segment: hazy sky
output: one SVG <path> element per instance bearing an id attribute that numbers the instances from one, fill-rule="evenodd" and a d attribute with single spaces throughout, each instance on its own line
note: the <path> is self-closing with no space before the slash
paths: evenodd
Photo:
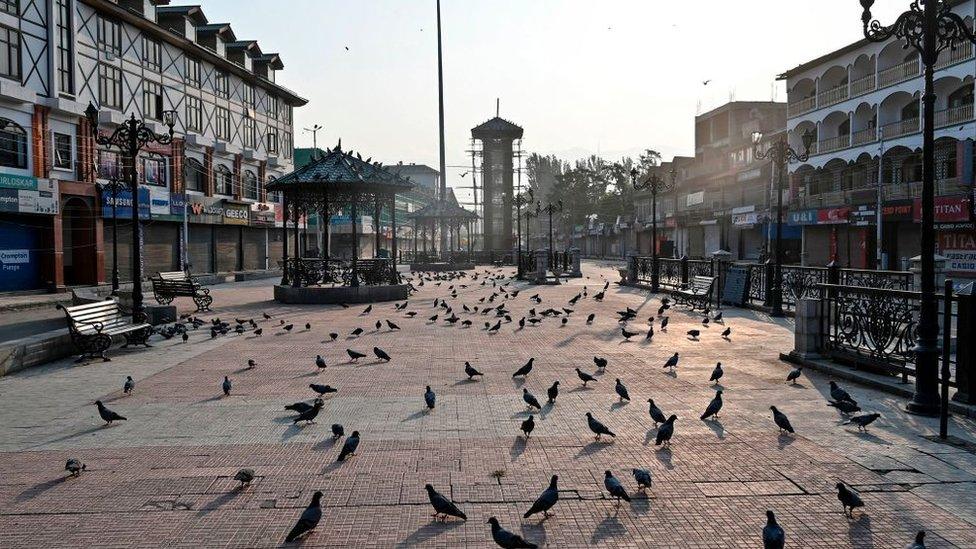
<path id="1" fill-rule="evenodd" d="M 554 153 L 571 159 L 598 152 L 612 159 L 653 147 L 668 156 L 693 153 L 693 120 L 700 102 L 702 112 L 727 102 L 731 95 L 740 100 L 786 99 L 783 84 L 773 85 L 776 74 L 861 38 L 860 7 L 858 0 L 683 0 L 442 0 L 445 84 L 447 165 L 468 166 L 469 129 L 495 115 L 495 97 L 501 98 L 501 115 L 525 128 L 523 147 L 527 152 Z M 340 136 L 344 145 L 379 160 L 438 164 L 435 0 L 199 0 L 210 22 L 231 22 L 239 39 L 257 39 L 265 52 L 279 52 L 285 64 L 279 82 L 309 99 L 308 105 L 295 111 L 296 146 L 311 146 L 311 136 L 300 129 L 320 123 L 319 144 L 332 146 Z M 877 12 L 887 21 L 908 6 L 908 0 L 878 0 Z M 448 182 L 455 185 L 463 168 L 448 169 Z"/>

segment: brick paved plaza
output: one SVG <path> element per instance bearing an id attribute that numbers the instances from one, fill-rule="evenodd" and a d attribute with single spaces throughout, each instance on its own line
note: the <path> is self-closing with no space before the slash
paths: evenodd
<path id="1" fill-rule="evenodd" d="M 67 360 L 0 379 L 0 547 L 268 547 L 280 545 L 315 491 L 323 491 L 324 519 L 302 545 L 344 547 L 492 547 L 488 516 L 543 547 L 760 547 L 766 509 L 774 510 L 787 533 L 787 547 L 904 547 L 919 529 L 928 530 L 928 547 L 976 547 L 976 454 L 922 438 L 936 431 L 937 422 L 900 413 L 901 400 L 842 381 L 864 410 L 883 414 L 867 433 L 859 433 L 827 404 L 828 378 L 806 370 L 796 386 L 784 382 L 790 368 L 776 357 L 792 347 L 792 324 L 750 310 L 724 310 L 725 326 L 733 328 L 730 342 L 721 338 L 722 325 L 700 328 L 701 316 L 673 307 L 668 331 L 644 341 L 647 316 L 656 316 L 660 302 L 645 292 L 611 285 L 602 304 L 591 298 L 617 272 L 605 265 L 585 264 L 583 277 L 558 286 L 508 285 L 522 291 L 507 302 L 515 322 L 530 309 L 561 308 L 586 285 L 589 297 L 579 301 L 565 326 L 552 317 L 523 330 L 506 323 L 495 336 L 482 329 L 487 317 L 461 311 L 494 291 L 483 274 L 450 298 L 449 282 L 425 282 L 402 313 L 386 302 L 362 316 L 363 306 L 281 306 L 271 301 L 271 281 L 214 287 L 216 317 L 256 318 L 265 331 L 262 337 L 230 335 L 211 340 L 206 327 L 191 333 L 190 343 L 155 338 L 152 350 L 112 351 L 113 362 L 76 365 Z M 314 397 L 309 382 L 338 386 L 313 425 L 295 427 L 284 405 Z M 679 416 L 671 450 L 656 449 L 646 399 Z M 536 429 L 526 443 L 518 429 L 527 414 L 521 391 L 525 386 L 544 403 L 548 386 L 560 379 L 560 397 L 536 414 Z M 428 482 L 468 514 L 468 521 L 433 522 L 424 486 Z M 560 499 L 548 520 L 521 517 L 555 473 L 559 476 Z M 708 378 L 717 360 L 723 362 L 724 407 L 717 422 L 697 419 L 715 392 Z M 362 433 L 358 453 L 343 464 L 335 461 L 341 444 L 329 436 L 332 422 Z M 851 520 L 843 514 L 833 486 L 840 480 L 859 490 L 867 506 Z M 471 327 L 429 321 L 434 298 L 445 298 Z M 634 499 L 618 508 L 604 487 L 604 470 L 612 470 Z M 642 334 L 624 343 L 614 312 L 629 306 L 639 311 L 629 326 Z M 618 435 L 614 441 L 594 441 L 583 414 L 591 412 Z M 768 406 L 775 405 L 791 418 L 797 436 L 779 436 Z M 573 368 L 595 373 L 594 355 L 609 359 L 607 370 L 584 389 Z M 105 427 L 92 404 L 97 398 L 129 420 Z M 638 493 L 631 468 L 650 469 L 654 487 Z M 955 435 L 972 441 L 976 425 L 953 418 L 951 426 Z M 254 468 L 257 479 L 241 490 L 232 477 L 242 467 Z M 67 478 L 63 463 L 74 456 L 88 466 L 78 478 Z M 627 385 L 634 402 L 619 402 L 613 386 L 617 376 Z M 524 383 L 510 375 L 533 356 L 536 365 Z M 425 414 L 423 394 L 427 384 L 437 393 L 436 409 Z M 661 367 L 675 350 L 682 358 L 674 376 Z M 461 371 L 466 360 L 486 376 L 469 382 Z M 390 364 L 373 360 L 374 345 L 393 355 Z M 131 397 L 120 393 L 126 374 L 137 382 Z M 392 319 L 403 330 L 374 329 L 375 321 Z M 355 364 L 347 360 L 347 347 L 369 354 Z M 223 397 L 220 384 L 225 374 L 234 383 L 230 397 Z M 314 363 L 318 353 L 329 363 L 320 374 Z M 700 342 L 684 335 L 690 328 L 702 329 Z M 281 319 L 296 326 L 290 334 L 277 328 Z M 357 326 L 366 330 L 359 338 L 346 337 Z"/>

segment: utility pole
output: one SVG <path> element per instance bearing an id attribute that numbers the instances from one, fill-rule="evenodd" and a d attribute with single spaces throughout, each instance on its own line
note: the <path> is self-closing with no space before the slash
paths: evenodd
<path id="1" fill-rule="evenodd" d="M 313 155 L 316 154 L 317 148 L 317 132 L 323 128 L 323 126 L 318 124 L 314 124 L 311 128 L 304 128 L 304 131 L 312 134 L 313 140 Z"/>
<path id="2" fill-rule="evenodd" d="M 444 103 L 443 80 L 442 45 L 441 19 L 440 8 L 440 0 L 437 0 L 437 43 L 438 77 L 439 115 L 439 137 L 440 183 L 440 200 L 445 203 L 447 194 L 446 173 Z M 442 219 L 440 223 L 440 250 L 446 250 L 447 240 L 445 221 Z"/>
<path id="3" fill-rule="evenodd" d="M 326 246 L 325 241 L 325 228 L 323 223 L 327 221 L 326 217 L 316 212 L 317 226 L 316 242 L 319 252 L 320 258 L 324 259 Z M 311 160 L 315 160 L 318 152 L 317 145 L 317 132 L 323 128 L 323 125 L 315 124 L 310 128 L 304 128 L 304 131 L 312 134 L 313 140 L 313 148 Z M 307 215 L 306 222 L 307 224 Z"/>
<path id="4" fill-rule="evenodd" d="M 877 178 L 876 217 L 876 268 L 880 270 L 887 270 L 888 266 L 884 256 L 883 247 L 883 233 L 882 228 L 883 216 L 882 212 L 883 202 L 883 167 L 884 141 L 879 127 L 878 131 L 879 139 L 879 162 Z"/>

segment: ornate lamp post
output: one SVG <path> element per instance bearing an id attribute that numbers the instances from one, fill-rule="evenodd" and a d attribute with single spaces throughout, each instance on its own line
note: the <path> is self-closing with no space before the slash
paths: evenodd
<path id="1" fill-rule="evenodd" d="M 816 135 L 811 130 L 807 130 L 802 136 L 804 151 L 799 153 L 788 145 L 785 137 L 771 144 L 770 148 L 764 152 L 759 148 L 763 138 L 763 133 L 759 131 L 753 132 L 752 137 L 754 148 L 754 157 L 758 159 L 770 159 L 777 168 L 777 222 L 776 226 L 774 271 L 769 291 L 771 310 L 771 316 L 778 317 L 784 316 L 782 304 L 782 273 L 783 251 L 782 247 L 783 195 L 784 174 L 790 162 L 805 162 L 809 157 L 809 152 Z"/>
<path id="2" fill-rule="evenodd" d="M 113 252 L 112 271 L 112 290 L 111 294 L 114 296 L 118 294 L 119 285 L 118 256 L 117 208 L 118 192 L 126 189 L 126 184 L 113 175 L 111 179 L 106 183 L 98 185 L 103 197 L 107 191 L 111 191 L 112 231 L 113 240 L 112 247 Z"/>
<path id="3" fill-rule="evenodd" d="M 542 208 L 541 203 L 537 202 L 536 214 L 539 215 L 544 212 L 548 215 L 549 225 L 549 247 L 550 255 L 554 254 L 553 233 L 553 229 L 552 220 L 553 214 L 563 212 L 563 204 L 561 200 L 556 203 L 550 203 L 546 206 Z"/>
<path id="4" fill-rule="evenodd" d="M 916 386 L 912 399 L 907 405 L 908 412 L 933 416 L 938 415 L 940 404 L 938 392 L 939 330 L 935 276 L 934 187 L 934 110 L 936 97 L 933 82 L 934 68 L 941 52 L 967 42 L 976 43 L 976 37 L 966 24 L 963 18 L 951 11 L 950 2 L 937 0 L 912 1 L 908 11 L 901 14 L 891 26 L 885 26 L 873 19 L 870 10 L 875 0 L 859 0 L 863 9 L 862 18 L 864 36 L 871 42 L 883 42 L 892 38 L 904 40 L 906 49 L 910 47 L 919 53 L 924 68 L 922 177 L 921 210 L 921 275 L 920 286 L 921 300 L 917 344 L 914 350 L 916 366 Z"/>
<path id="5" fill-rule="evenodd" d="M 137 120 L 133 114 L 109 136 L 101 136 L 98 131 L 98 109 L 90 102 L 84 114 L 88 120 L 96 143 L 103 146 L 114 146 L 121 150 L 125 161 L 123 167 L 128 180 L 128 186 L 132 195 L 133 245 L 132 268 L 133 291 L 132 296 L 132 310 L 134 322 L 142 322 L 144 315 L 143 296 L 141 282 L 142 275 L 141 254 L 141 226 L 139 220 L 138 187 L 138 175 L 135 164 L 139 151 L 148 143 L 170 144 L 173 139 L 173 130 L 176 120 L 176 111 L 169 110 L 163 112 L 163 120 L 169 130 L 168 134 L 158 135 L 141 120 Z"/>
<path id="6" fill-rule="evenodd" d="M 516 207 L 517 229 L 517 257 L 521 259 L 522 247 L 521 220 L 522 215 L 520 209 L 524 206 L 532 203 L 534 199 L 534 191 L 530 188 L 524 193 L 519 194 L 514 197 L 514 202 Z M 521 274 L 521 262 L 517 259 L 516 263 L 519 267 L 519 274 Z"/>
<path id="7" fill-rule="evenodd" d="M 533 217 L 537 217 L 537 215 L 531 208 L 527 208 L 524 214 L 526 221 L 526 228 L 525 233 L 526 247 L 528 251 L 531 251 L 531 242 L 530 231 L 531 225 L 530 221 Z"/>
<path id="8" fill-rule="evenodd" d="M 652 173 L 642 182 L 638 181 L 638 171 L 635 166 L 630 173 L 634 190 L 639 190 L 650 189 L 652 198 L 652 244 L 651 248 L 652 256 L 652 266 L 651 291 L 656 294 L 659 290 L 659 279 L 658 258 L 657 245 L 658 247 L 657 226 L 657 196 L 659 192 L 666 192 L 674 189 L 677 172 L 673 167 L 669 172 L 669 179 L 660 178 L 657 173 Z"/>

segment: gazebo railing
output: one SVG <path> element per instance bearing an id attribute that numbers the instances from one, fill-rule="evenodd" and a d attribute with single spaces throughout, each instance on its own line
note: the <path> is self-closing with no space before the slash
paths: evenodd
<path id="1" fill-rule="evenodd" d="M 354 275 L 353 262 L 347 259 L 293 258 L 289 258 L 286 268 L 288 279 L 302 287 L 315 286 L 325 286 L 382 285 L 399 284 L 401 281 L 392 259 L 386 258 L 360 259 L 356 261 L 355 278 L 356 284 L 354 284 Z"/>

